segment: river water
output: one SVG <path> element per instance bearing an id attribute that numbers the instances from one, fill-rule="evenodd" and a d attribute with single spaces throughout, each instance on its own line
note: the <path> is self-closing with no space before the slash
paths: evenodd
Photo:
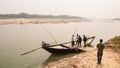
<path id="1" fill-rule="evenodd" d="M 51 43 L 55 42 L 47 32 L 44 28 L 45 27 L 54 37 L 56 41 L 60 43 L 65 42 L 67 42 L 71 40 L 71 35 L 75 33 L 76 34 L 85 35 L 88 37 L 92 36 L 96 36 L 96 37 L 93 43 L 91 44 L 96 45 L 99 41 L 99 39 L 103 38 L 105 42 L 106 41 L 111 38 L 117 35 L 120 35 L 120 21 L 115 21 L 111 23 L 112 22 L 96 21 L 91 21 L 93 22 L 88 22 L 74 23 L 60 24 L 21 24 L 23 25 L 16 24 L 4 25 L 0 25 L 0 68 L 42 68 L 47 59 L 49 58 L 51 54 L 44 50 L 42 48 L 38 50 L 31 53 L 27 54 L 23 56 L 19 55 L 23 53 L 42 46 L 40 41 L 44 41 L 50 43 Z M 76 27 L 78 29 L 75 31 Z"/>

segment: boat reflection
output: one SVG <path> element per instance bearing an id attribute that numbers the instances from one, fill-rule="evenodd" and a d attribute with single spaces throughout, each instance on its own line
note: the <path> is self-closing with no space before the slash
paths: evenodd
<path id="1" fill-rule="evenodd" d="M 47 66 L 49 63 L 60 60 L 61 59 L 74 56 L 75 55 L 79 53 L 69 53 L 67 54 L 51 54 L 48 58 L 43 64 L 43 67 Z M 84 52 L 86 51 L 81 51 Z"/>

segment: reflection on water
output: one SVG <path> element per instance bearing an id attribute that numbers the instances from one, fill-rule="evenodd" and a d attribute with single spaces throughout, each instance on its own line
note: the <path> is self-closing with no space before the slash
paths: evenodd
<path id="1" fill-rule="evenodd" d="M 73 53 L 71 54 L 51 54 L 47 60 L 43 63 L 44 66 L 51 62 L 56 61 L 60 59 L 70 57 L 75 55 L 79 53 Z"/>
<path id="2" fill-rule="evenodd" d="M 48 59 L 44 62 L 44 64 L 48 64 L 50 62 L 58 60 L 64 57 L 65 56 L 67 55 L 65 54 L 51 54 Z"/>
<path id="3" fill-rule="evenodd" d="M 71 54 L 51 54 L 47 60 L 43 63 L 43 67 L 44 66 L 51 62 L 56 61 L 60 59 L 70 57 L 75 55 L 75 53 Z"/>

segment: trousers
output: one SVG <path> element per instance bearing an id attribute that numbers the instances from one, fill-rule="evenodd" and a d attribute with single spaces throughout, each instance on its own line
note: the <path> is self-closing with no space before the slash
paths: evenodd
<path id="1" fill-rule="evenodd" d="M 101 63 L 103 53 L 101 53 L 97 52 L 97 57 L 98 63 Z"/>

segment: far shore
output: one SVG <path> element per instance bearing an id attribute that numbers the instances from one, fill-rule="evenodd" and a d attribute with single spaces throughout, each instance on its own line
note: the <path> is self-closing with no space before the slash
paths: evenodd
<path id="1" fill-rule="evenodd" d="M 56 19 L 50 18 L 52 19 L 48 18 L 44 18 L 46 19 L 0 19 L 0 25 L 13 24 L 40 24 L 51 23 L 60 24 L 58 23 L 63 23 L 76 22 L 81 22 L 86 21 L 88 20 L 76 19 Z"/>

